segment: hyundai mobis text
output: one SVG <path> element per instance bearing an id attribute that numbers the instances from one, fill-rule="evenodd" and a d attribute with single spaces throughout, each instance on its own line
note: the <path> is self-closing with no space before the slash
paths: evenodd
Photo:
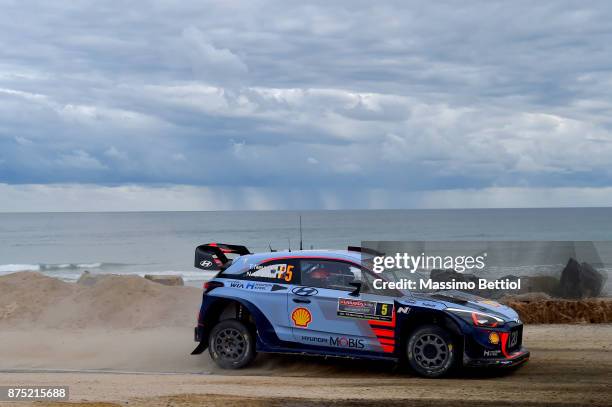
<path id="1" fill-rule="evenodd" d="M 203 299 L 195 332 L 195 341 L 199 343 L 192 354 L 200 354 L 208 348 L 212 359 L 222 368 L 240 368 L 252 361 L 257 352 L 288 353 L 388 360 L 408 364 L 418 374 L 427 377 L 440 377 L 461 366 L 517 366 L 529 360 L 529 352 L 522 347 L 522 324 L 514 310 L 495 302 L 457 291 L 442 291 L 428 294 L 386 289 L 374 289 L 372 282 L 380 276 L 373 273 L 362 261 L 365 249 L 350 247 L 346 250 L 307 250 L 251 254 L 245 246 L 211 243 L 196 247 L 195 266 L 205 270 L 218 270 L 218 274 L 204 285 Z"/>

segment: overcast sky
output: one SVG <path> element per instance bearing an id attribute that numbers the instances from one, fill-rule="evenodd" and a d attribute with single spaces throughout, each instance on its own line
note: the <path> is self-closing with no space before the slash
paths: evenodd
<path id="1" fill-rule="evenodd" d="M 612 206 L 612 3 L 573 1 L 392 2 L 352 1 L 299 2 L 275 1 L 48 1 L 0 0 L 0 211 L 29 210 L 130 210 L 563 206 Z"/>

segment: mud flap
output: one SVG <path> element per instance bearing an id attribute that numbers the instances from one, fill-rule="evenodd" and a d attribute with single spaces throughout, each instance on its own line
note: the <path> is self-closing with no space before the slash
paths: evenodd
<path id="1" fill-rule="evenodd" d="M 200 342 L 196 348 L 191 352 L 191 355 L 195 355 L 203 353 L 208 347 L 208 344 L 205 342 Z"/>

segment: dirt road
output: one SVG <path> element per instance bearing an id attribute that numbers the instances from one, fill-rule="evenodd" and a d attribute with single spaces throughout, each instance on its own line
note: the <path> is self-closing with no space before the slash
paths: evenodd
<path id="1" fill-rule="evenodd" d="M 194 357 L 187 355 L 193 345 L 181 329 L 157 329 L 133 331 L 25 332 L 21 331 L 0 331 L 0 385 L 70 385 L 71 402 L 86 403 L 91 406 L 114 405 L 132 406 L 259 405 L 382 405 L 389 406 L 409 404 L 415 406 L 491 406 L 496 405 L 539 406 L 612 405 L 612 325 L 550 325 L 526 326 L 524 342 L 532 352 L 532 360 L 521 369 L 510 373 L 474 372 L 444 380 L 430 380 L 418 378 L 387 365 L 372 362 L 260 355 L 253 367 L 236 372 L 221 371 L 213 366 L 207 356 Z M 109 373 L 51 372 L 43 369 L 103 370 Z"/>

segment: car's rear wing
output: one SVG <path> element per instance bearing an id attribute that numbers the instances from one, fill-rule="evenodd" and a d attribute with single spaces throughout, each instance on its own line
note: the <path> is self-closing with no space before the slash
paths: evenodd
<path id="1" fill-rule="evenodd" d="M 211 271 L 218 271 L 228 267 L 233 258 L 251 253 L 245 246 L 221 243 L 206 243 L 195 248 L 195 257 L 194 266 L 199 269 Z"/>

